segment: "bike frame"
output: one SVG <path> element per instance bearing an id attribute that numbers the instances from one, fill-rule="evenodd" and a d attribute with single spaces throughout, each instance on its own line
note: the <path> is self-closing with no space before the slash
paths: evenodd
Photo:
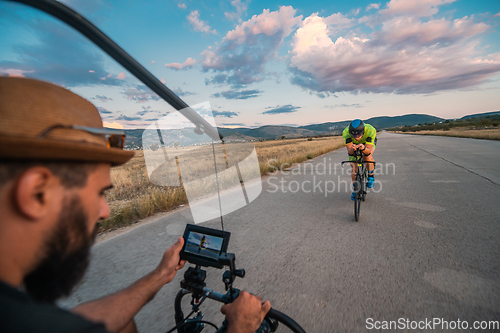
<path id="1" fill-rule="evenodd" d="M 355 177 L 354 187 L 355 197 L 354 204 L 355 222 L 359 221 L 359 218 L 361 201 L 365 201 L 365 199 L 367 192 L 366 188 L 367 176 L 367 170 L 365 166 L 366 163 L 372 163 L 375 167 L 376 163 L 371 161 L 364 161 L 363 159 L 364 155 L 360 149 L 356 149 L 352 155 L 349 155 L 355 157 L 355 161 L 343 161 L 342 164 L 347 163 L 352 163 L 356 165 L 357 169 Z"/>

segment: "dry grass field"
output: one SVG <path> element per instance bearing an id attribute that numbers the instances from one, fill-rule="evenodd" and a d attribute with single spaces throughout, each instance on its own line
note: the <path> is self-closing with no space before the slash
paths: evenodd
<path id="1" fill-rule="evenodd" d="M 442 136 L 459 137 L 480 139 L 495 140 L 500 140 L 500 128 L 473 129 L 463 127 L 455 128 L 446 131 L 440 130 L 426 130 L 415 132 L 406 132 L 403 134 L 433 135 Z M 396 133 L 402 133 L 401 131 Z"/>
<path id="2" fill-rule="evenodd" d="M 131 224 L 140 219 L 161 211 L 167 211 L 187 202 L 187 195 L 182 187 L 159 186 L 152 184 L 149 180 L 146 168 L 143 151 L 136 151 L 135 157 L 123 166 L 112 168 L 111 176 L 114 187 L 106 195 L 111 211 L 110 217 L 101 223 L 101 231 L 114 229 Z M 287 167 L 294 163 L 299 163 L 337 149 L 344 146 L 342 137 L 330 137 L 307 139 L 308 138 L 254 142 L 259 162 L 261 175 L 267 174 L 283 167 Z"/>

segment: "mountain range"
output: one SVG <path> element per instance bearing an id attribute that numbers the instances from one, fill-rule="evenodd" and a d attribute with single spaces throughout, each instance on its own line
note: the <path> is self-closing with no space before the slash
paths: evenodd
<path id="1" fill-rule="evenodd" d="M 340 135 L 344 129 L 349 125 L 350 120 L 335 122 L 329 122 L 296 127 L 290 126 L 267 125 L 256 128 L 247 128 L 243 127 L 235 128 L 229 128 L 219 127 L 218 130 L 224 137 L 224 142 L 239 141 L 249 141 L 276 139 L 284 137 L 286 138 L 309 137 L 323 135 Z M 364 122 L 372 125 L 378 130 L 406 125 L 410 126 L 427 123 L 432 123 L 445 121 L 446 119 L 425 114 L 409 114 L 401 116 L 385 116 L 363 119 Z M 126 149 L 142 149 L 142 136 L 144 129 L 131 129 L 126 131 L 127 137 Z M 500 111 L 476 114 L 466 116 L 461 119 L 498 114 L 500 114 Z M 169 141 L 169 138 L 165 138 L 165 141 Z"/>

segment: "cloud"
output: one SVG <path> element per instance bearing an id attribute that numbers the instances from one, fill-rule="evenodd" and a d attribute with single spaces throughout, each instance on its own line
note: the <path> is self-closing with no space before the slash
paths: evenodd
<path id="1" fill-rule="evenodd" d="M 238 114 L 237 112 L 227 111 L 212 111 L 214 117 L 221 117 L 232 118 L 234 116 L 238 116 Z"/>
<path id="2" fill-rule="evenodd" d="M 404 14 L 383 18 L 380 28 L 367 35 L 356 36 L 352 31 L 343 35 L 339 33 L 332 35 L 326 19 L 314 14 L 305 19 L 293 38 L 293 46 L 289 60 L 289 68 L 292 74 L 291 83 L 314 92 L 347 92 L 358 93 L 362 92 L 407 94 L 420 93 L 430 93 L 441 90 L 466 88 L 482 83 L 500 71 L 500 52 L 480 57 L 477 48 L 479 42 L 478 38 L 492 27 L 484 23 L 475 23 L 473 17 L 465 17 L 453 20 L 428 18 L 422 20 L 412 14 L 419 13 L 421 16 L 445 1 L 420 1 L 409 1 L 410 4 L 419 4 L 423 6 L 411 7 L 414 5 L 403 6 L 397 1 L 389 3 L 388 7 L 394 13 L 404 12 L 404 8 L 410 11 L 411 15 Z"/>
<path id="3" fill-rule="evenodd" d="M 224 128 L 234 128 L 249 127 L 245 124 L 241 123 L 223 123 L 219 125 L 226 127 Z"/>
<path id="4" fill-rule="evenodd" d="M 232 5 L 236 8 L 236 12 L 231 13 L 227 12 L 224 13 L 225 17 L 229 19 L 230 20 L 236 20 L 236 19 L 240 22 L 242 21 L 241 18 L 242 13 L 246 12 L 246 11 L 248 7 L 248 3 L 242 3 L 241 0 L 235 0 L 231 1 L 231 5 Z"/>
<path id="5" fill-rule="evenodd" d="M 274 114 L 291 113 L 296 112 L 300 107 L 293 106 L 290 104 L 287 105 L 274 107 L 272 108 L 268 108 L 269 110 L 262 113 L 263 114 Z"/>
<path id="6" fill-rule="evenodd" d="M 0 74 L 2 74 L 11 77 L 25 77 L 25 75 L 23 74 L 29 73 L 33 73 L 34 71 L 35 70 L 29 71 L 17 69 L 5 69 L 0 67 Z"/>
<path id="7" fill-rule="evenodd" d="M 194 92 L 184 91 L 179 87 L 180 88 L 176 88 L 172 90 L 176 95 L 181 96 L 185 96 L 196 95 L 196 93 Z"/>
<path id="8" fill-rule="evenodd" d="M 116 122 L 111 122 L 103 121 L 103 127 L 110 128 L 121 129 L 125 128 L 120 123 Z"/>
<path id="9" fill-rule="evenodd" d="M 189 56 L 183 64 L 177 63 L 175 63 L 165 64 L 165 67 L 177 70 L 183 70 L 192 68 L 196 62 L 196 60 L 191 58 Z"/>
<path id="10" fill-rule="evenodd" d="M 380 3 L 373 3 L 369 5 L 368 5 L 365 10 L 368 11 L 372 9 L 379 9 L 380 5 Z"/>
<path id="11" fill-rule="evenodd" d="M 97 111 L 98 110 L 100 114 L 112 114 L 112 112 L 106 109 L 101 107 L 97 107 Z"/>
<path id="12" fill-rule="evenodd" d="M 208 48 L 201 53 L 202 58 L 202 70 L 206 72 L 211 71 L 219 73 L 211 80 L 207 80 L 206 83 L 241 85 L 257 82 L 263 79 L 264 66 L 271 58 L 276 56 L 276 51 L 283 43 L 284 38 L 292 33 L 293 28 L 300 24 L 302 16 L 295 17 L 296 10 L 289 6 L 283 6 L 277 11 L 264 10 L 262 14 L 253 16 L 250 20 L 244 22 L 226 34 L 221 43 L 215 50 Z"/>
<path id="13" fill-rule="evenodd" d="M 392 0 L 387 4 L 386 8 L 380 11 L 380 14 L 388 16 L 393 15 L 403 14 L 408 15 L 419 17 L 428 17 L 437 14 L 439 10 L 439 6 L 455 2 L 457 0 L 423 0 L 419 1 L 405 0 Z"/>
<path id="14" fill-rule="evenodd" d="M 341 104 L 328 106 L 328 107 L 333 108 L 360 108 L 364 107 L 364 106 L 358 103 L 354 104 Z"/>
<path id="15" fill-rule="evenodd" d="M 103 95 L 97 95 L 91 99 L 94 99 L 92 100 L 96 99 L 100 100 L 100 101 L 105 103 L 109 101 L 112 101 L 113 99 Z"/>
<path id="16" fill-rule="evenodd" d="M 105 66 L 106 56 L 101 52 L 96 52 L 96 47 L 77 32 L 72 30 L 42 16 L 23 15 L 24 11 L 11 11 L 1 17 L 6 20 L 4 26 L 24 26 L 28 31 L 30 38 L 20 38 L 13 44 L 9 45 L 9 50 L 13 51 L 9 60 L 0 60 L 0 68 L 4 69 L 4 74 L 31 77 L 70 87 L 86 86 L 95 84 L 116 85 L 123 85 L 124 81 L 113 78 L 103 80 L 99 78 L 110 75 Z"/>
<path id="17" fill-rule="evenodd" d="M 137 117 L 133 116 L 132 117 L 124 115 L 122 115 L 116 118 L 118 120 L 133 121 L 138 121 L 143 119 L 141 117 Z"/>
<path id="18" fill-rule="evenodd" d="M 116 78 L 120 80 L 124 80 L 126 77 L 125 73 L 123 72 L 121 72 L 121 74 L 120 72 Z"/>
<path id="19" fill-rule="evenodd" d="M 186 9 L 187 8 L 186 4 L 182 3 L 183 4 L 179 3 L 177 6 L 179 7 L 177 8 Z"/>
<path id="20" fill-rule="evenodd" d="M 155 93 L 150 90 L 150 89 L 143 85 L 135 87 L 127 88 L 123 93 L 128 99 L 133 100 L 134 100 L 139 103 L 143 103 L 150 100 L 156 100 L 154 101 L 160 100 L 160 97 Z"/>
<path id="21" fill-rule="evenodd" d="M 206 22 L 199 19 L 200 14 L 199 16 L 198 10 L 196 10 L 192 12 L 187 16 L 188 21 L 190 22 L 193 27 L 195 31 L 200 31 L 200 32 L 217 34 L 216 30 L 209 30 L 211 29 L 209 25 Z"/>
<path id="22" fill-rule="evenodd" d="M 261 92 L 260 90 L 255 89 L 253 90 L 241 90 L 243 91 L 230 90 L 224 91 L 220 93 L 216 93 L 211 96 L 217 98 L 218 98 L 222 97 L 228 99 L 246 99 L 251 98 L 258 97 Z"/>

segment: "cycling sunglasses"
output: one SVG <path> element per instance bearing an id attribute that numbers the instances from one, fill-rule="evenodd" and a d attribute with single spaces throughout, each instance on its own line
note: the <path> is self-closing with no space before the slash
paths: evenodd
<path id="1" fill-rule="evenodd" d="M 42 139 L 55 129 L 72 129 L 84 131 L 91 134 L 101 135 L 105 136 L 108 148 L 118 148 L 123 149 L 125 142 L 125 131 L 120 129 L 100 128 L 89 127 L 77 125 L 69 125 L 57 124 L 51 126 L 39 134 L 38 138 Z"/>

